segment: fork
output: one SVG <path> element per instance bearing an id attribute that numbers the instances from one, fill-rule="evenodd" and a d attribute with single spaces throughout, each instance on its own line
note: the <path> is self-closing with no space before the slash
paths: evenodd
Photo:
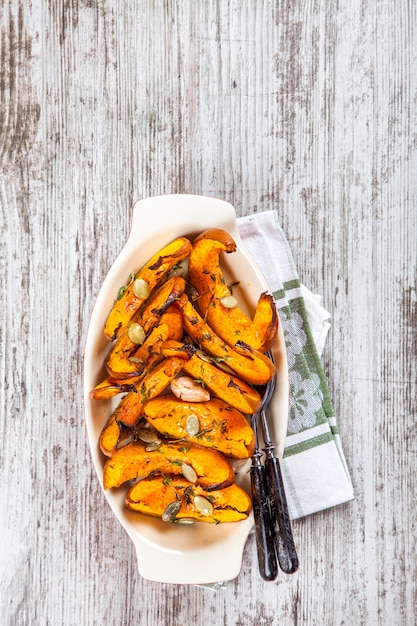
<path id="1" fill-rule="evenodd" d="M 276 380 L 275 375 L 267 386 L 260 411 L 265 447 L 262 448 L 266 456 L 264 465 L 265 469 L 265 477 L 269 498 L 270 512 L 277 555 L 279 564 L 282 571 L 288 574 L 294 573 L 298 568 L 299 563 L 294 541 L 289 514 L 281 468 L 279 460 L 274 453 L 274 446 L 271 440 L 266 411 L 275 390 Z"/>
<path id="2" fill-rule="evenodd" d="M 265 469 L 261 462 L 261 457 L 264 455 L 259 451 L 258 434 L 258 413 L 252 414 L 251 423 L 255 436 L 255 448 L 252 457 L 252 463 L 250 469 L 251 489 L 254 519 L 254 523 L 259 569 L 262 578 L 267 581 L 272 581 L 276 579 L 278 572 L 277 562 L 274 541 L 274 528 L 271 517 L 269 501 L 267 495 L 267 487 L 265 473 Z"/>
<path id="3" fill-rule="evenodd" d="M 252 416 L 252 426 L 255 434 L 256 446 L 252 457 L 251 476 L 251 485 L 259 566 L 261 575 L 266 580 L 270 581 L 275 579 L 277 575 L 277 560 L 282 571 L 288 574 L 294 573 L 298 568 L 299 563 L 292 532 L 280 463 L 274 452 L 274 447 L 271 440 L 266 411 L 275 390 L 276 380 L 275 375 L 266 386 L 260 411 Z M 258 418 L 260 414 L 264 438 L 265 465 L 261 463 L 262 454 L 259 450 L 258 431 Z M 267 353 L 271 360 L 272 355 Z"/>

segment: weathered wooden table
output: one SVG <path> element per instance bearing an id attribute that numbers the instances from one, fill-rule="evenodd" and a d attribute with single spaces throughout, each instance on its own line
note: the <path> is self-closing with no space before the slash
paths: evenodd
<path id="1" fill-rule="evenodd" d="M 378 625 L 409 626 L 415 623 L 416 599 L 416 332 L 417 4 L 411 0 L 342 0 L 338 2 L 194 1 L 3 0 L 1 9 L 0 166 L 2 304 L 1 309 L 1 623 L 6 626 L 155 625 Z M 90 460 L 83 414 L 82 389 L 83 350 L 90 313 L 102 280 L 129 234 L 132 200 L 152 195 L 184 192 L 208 195 L 231 201 L 240 216 L 275 208 L 289 240 L 303 283 L 320 294 L 333 319 L 323 360 L 356 493 L 355 501 L 293 523 L 301 564 L 293 578 L 281 575 L 275 583 L 263 583 L 258 574 L 253 536 L 247 542 L 241 575 L 223 591 L 151 583 L 138 576 L 133 548 L 104 499 Z"/>

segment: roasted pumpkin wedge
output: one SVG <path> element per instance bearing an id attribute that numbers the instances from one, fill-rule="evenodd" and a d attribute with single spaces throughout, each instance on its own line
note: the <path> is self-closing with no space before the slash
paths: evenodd
<path id="1" fill-rule="evenodd" d="M 134 323 L 129 324 L 127 331 L 124 331 L 115 344 L 109 355 L 106 365 L 107 370 L 111 377 L 120 379 L 138 376 L 143 372 L 151 356 L 160 353 L 160 347 L 165 340 L 172 339 L 180 339 L 183 332 L 182 317 L 177 308 L 171 305 L 161 316 L 156 326 L 154 326 L 148 335 L 144 336 L 143 343 L 138 344 L 134 342 L 135 336 L 134 332 L 135 328 Z M 144 327 L 139 324 L 139 328 L 145 333 Z M 132 327 L 133 333 L 128 332 Z"/>
<path id="2" fill-rule="evenodd" d="M 90 398 L 99 400 L 108 399 L 122 393 L 133 392 L 137 391 L 137 387 L 140 381 L 159 363 L 164 360 L 164 356 L 161 352 L 150 355 L 146 363 L 146 367 L 139 375 L 126 378 L 117 378 L 109 376 L 101 382 L 94 388 L 90 392 Z M 160 345 L 162 346 L 164 342 Z"/>
<path id="3" fill-rule="evenodd" d="M 119 486 L 127 481 L 137 478 L 147 477 L 154 474 L 171 475 L 180 475 L 184 477 L 184 472 L 194 472 L 196 478 L 195 482 L 208 490 L 220 489 L 234 483 L 234 471 L 229 461 L 220 452 L 190 444 L 163 443 L 158 449 L 149 451 L 145 443 L 135 442 L 126 445 L 116 451 L 111 458 L 107 460 L 104 466 L 103 483 L 105 489 Z"/>
<path id="4" fill-rule="evenodd" d="M 163 315 L 167 310 L 179 297 L 184 291 L 186 283 L 182 277 L 174 276 L 169 279 L 150 296 L 148 302 L 134 314 L 127 324 L 122 332 L 118 336 L 115 343 L 108 356 L 106 366 L 111 375 L 116 375 L 120 377 L 126 377 L 138 375 L 136 371 L 140 371 L 140 367 L 134 368 L 134 360 L 129 361 L 136 351 L 143 343 L 147 338 L 155 326 L 159 324 Z"/>
<path id="5" fill-rule="evenodd" d="M 191 343 L 186 343 L 183 341 L 172 340 L 168 340 L 162 344 L 161 349 L 161 353 L 167 358 L 171 357 L 175 357 L 180 358 L 186 360 L 190 359 L 197 351 L 196 347 Z"/>
<path id="6" fill-rule="evenodd" d="M 167 388 L 169 384 L 181 370 L 185 360 L 173 357 L 164 360 L 157 364 L 152 371 L 146 373 L 136 385 L 134 391 L 130 391 L 125 395 L 109 418 L 100 435 L 99 443 L 101 451 L 107 456 L 112 456 L 118 447 L 120 440 L 120 434 L 123 429 L 133 428 L 143 414 L 143 410 L 147 401 L 159 395 Z"/>
<path id="7" fill-rule="evenodd" d="M 207 491 L 200 486 L 176 477 L 154 477 L 139 481 L 130 489 L 126 497 L 126 506 L 131 510 L 163 519 L 167 521 L 184 522 L 196 521 L 210 523 L 222 523 L 239 521 L 247 518 L 251 509 L 251 500 L 247 493 L 235 483 L 221 490 Z"/>
<path id="8" fill-rule="evenodd" d="M 232 346 L 239 340 L 257 350 L 265 353 L 270 348 L 276 336 L 278 327 L 278 317 L 274 301 L 271 294 L 264 293 L 260 295 L 253 319 L 247 316 L 233 299 L 231 291 L 227 285 L 220 264 L 220 255 L 222 251 L 229 253 L 236 250 L 236 245 L 232 237 L 224 231 L 217 229 L 212 229 L 202 233 L 195 239 L 189 259 L 189 278 L 198 293 L 197 301 L 199 310 L 203 318 L 222 339 Z"/>
<path id="9" fill-rule="evenodd" d="M 112 414 L 109 418 L 99 437 L 99 445 L 100 449 L 105 456 L 111 457 L 119 447 L 125 444 L 132 436 L 133 430 L 125 427 L 117 421 L 115 414 Z"/>
<path id="10" fill-rule="evenodd" d="M 186 258 L 191 250 L 191 243 L 186 237 L 179 237 L 160 250 L 133 276 L 129 284 L 120 290 L 106 321 L 104 332 L 106 337 L 111 340 L 115 339 L 124 329 L 132 317 L 148 299 L 153 290 L 167 277 L 174 266 Z"/>
<path id="11" fill-rule="evenodd" d="M 128 393 L 121 401 L 115 410 L 116 418 L 118 422 L 131 427 L 135 425 L 139 418 L 143 413 L 143 408 L 147 401 L 158 396 L 167 388 L 170 383 L 181 370 L 184 364 L 184 360 L 173 357 L 164 360 L 159 363 L 140 380 L 135 386 L 135 390 Z"/>
<path id="12" fill-rule="evenodd" d="M 156 398 L 147 402 L 144 408 L 144 416 L 151 426 L 164 436 L 173 439 L 183 439 L 202 446 L 215 449 L 232 458 L 243 459 L 250 457 L 254 450 L 255 438 L 253 431 L 244 415 L 218 398 L 213 398 L 205 402 L 190 402 L 179 400 L 174 396 L 170 394 L 165 396 Z"/>
<path id="13" fill-rule="evenodd" d="M 271 360 L 261 352 L 254 349 L 250 346 L 239 341 L 232 347 L 219 337 L 203 319 L 196 310 L 186 294 L 182 294 L 177 303 L 183 316 L 184 329 L 197 345 L 216 358 L 223 362 L 241 378 L 247 382 L 256 385 L 264 385 L 275 375 L 275 367 Z"/>
<path id="14" fill-rule="evenodd" d="M 186 281 L 181 277 L 175 275 L 162 284 L 155 292 L 140 312 L 135 320 L 139 322 L 147 333 L 159 323 L 161 317 L 170 306 L 177 301 L 186 288 Z"/>
<path id="15" fill-rule="evenodd" d="M 133 383 L 122 380 L 112 378 L 108 377 L 101 382 L 92 389 L 89 394 L 90 398 L 97 400 L 104 400 L 109 399 L 121 393 L 124 393 L 135 390 Z"/>
<path id="16" fill-rule="evenodd" d="M 255 413 L 259 410 L 261 403 L 261 397 L 256 389 L 238 377 L 221 369 L 203 358 L 196 352 L 190 359 L 184 362 L 183 370 L 195 380 L 199 381 L 209 389 L 212 394 L 220 398 L 233 407 L 245 414 L 251 414 Z"/>

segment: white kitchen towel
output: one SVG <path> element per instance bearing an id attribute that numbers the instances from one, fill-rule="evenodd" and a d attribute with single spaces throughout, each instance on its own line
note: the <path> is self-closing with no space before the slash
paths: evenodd
<path id="1" fill-rule="evenodd" d="M 263 273 L 274 296 L 286 343 L 289 373 L 290 395 L 288 429 L 282 467 L 290 517 L 295 519 L 353 500 L 354 492 L 342 447 L 332 403 L 320 358 L 330 326 L 330 315 L 321 305 L 321 297 L 312 293 L 301 284 L 288 242 L 280 226 L 276 211 L 267 211 L 238 219 L 238 229 L 245 246 Z"/>

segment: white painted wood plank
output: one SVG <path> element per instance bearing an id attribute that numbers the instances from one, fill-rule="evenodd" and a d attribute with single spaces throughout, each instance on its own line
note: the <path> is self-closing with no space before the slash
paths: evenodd
<path id="1" fill-rule="evenodd" d="M 274 3 L 138 1 L 97 3 L 78 0 L 5 0 L 0 9 L 0 169 L 2 318 L 0 323 L 2 516 L 1 579 L 4 624 L 176 624 L 301 624 L 334 625 L 414 624 L 416 599 L 415 519 L 416 275 L 416 5 L 406 0 Z M 321 294 L 334 319 L 323 359 L 356 492 L 356 501 L 294 523 L 301 564 L 298 574 L 267 585 L 258 576 L 253 539 L 249 539 L 240 577 L 220 592 L 150 583 L 138 577 L 132 546 L 105 503 L 89 457 L 82 407 L 82 356 L 89 315 L 102 280 L 128 235 L 132 200 L 145 196 L 173 192 L 205 193 L 232 201 L 241 215 L 274 208 L 278 211 L 304 283 Z"/>

